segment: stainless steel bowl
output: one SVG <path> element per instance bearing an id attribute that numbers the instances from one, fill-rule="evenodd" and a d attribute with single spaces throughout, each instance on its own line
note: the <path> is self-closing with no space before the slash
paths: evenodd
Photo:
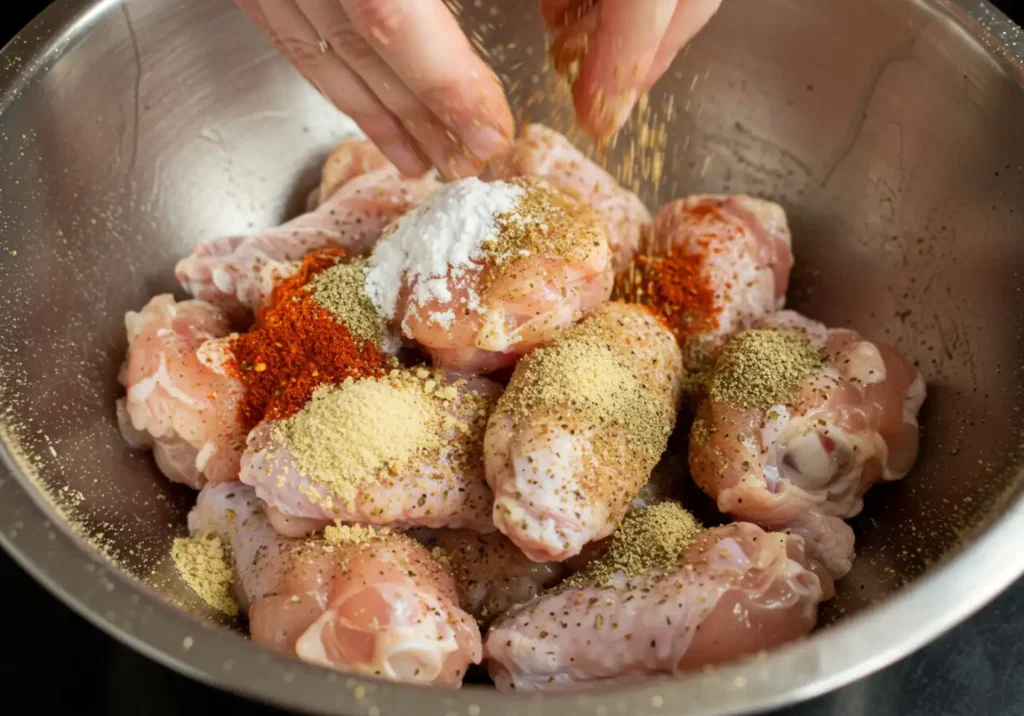
<path id="1" fill-rule="evenodd" d="M 159 661 L 196 678 L 250 696 L 309 711 L 354 714 L 625 714 L 742 712 L 802 700 L 860 677 L 912 651 L 976 610 L 1024 571 L 1024 453 L 1024 303 L 1024 96 L 1020 30 L 982 0 L 726 0 L 719 16 L 672 68 L 650 105 L 659 109 L 671 93 L 677 111 L 669 123 L 665 181 L 642 189 L 652 206 L 686 191 L 745 191 L 779 199 L 791 213 L 798 263 L 791 304 L 817 317 L 891 340 L 919 363 L 930 383 L 920 464 L 904 482 L 874 489 L 857 526 L 859 561 L 823 614 L 828 627 L 764 658 L 673 679 L 552 696 L 503 695 L 480 685 L 453 692 L 390 684 L 323 671 L 254 646 L 236 632 L 187 612 L 202 612 L 168 564 L 167 552 L 193 496 L 161 479 L 148 456 L 127 451 L 114 426 L 115 372 L 126 348 L 122 316 L 158 291 L 173 290 L 172 264 L 200 239 L 272 223 L 298 208 L 324 153 L 348 124 L 271 51 L 228 0 L 59 0 L 0 54 L 0 430 L 5 468 L 0 474 L 0 540 L 27 570 L 91 621 Z M 462 19 L 508 82 L 524 115 L 541 120 L 569 115 L 552 93 L 536 103 L 544 75 L 544 40 L 531 2 L 485 2 L 460 2 Z"/>

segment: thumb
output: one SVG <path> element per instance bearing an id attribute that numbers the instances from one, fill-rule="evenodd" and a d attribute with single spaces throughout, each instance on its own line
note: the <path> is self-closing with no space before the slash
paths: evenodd
<path id="1" fill-rule="evenodd" d="M 669 27 L 658 49 L 654 60 L 643 83 L 644 89 L 649 89 L 668 70 L 676 56 L 682 49 L 708 22 L 721 6 L 721 0 L 681 0 L 672 19 Z"/>
<path id="2" fill-rule="evenodd" d="M 597 25 L 589 39 L 587 50 L 574 91 L 575 106 L 580 123 L 598 139 L 608 138 L 623 125 L 639 95 L 646 88 L 645 83 L 653 68 L 664 39 L 682 3 L 675 0 L 604 0 L 593 12 L 599 12 Z"/>

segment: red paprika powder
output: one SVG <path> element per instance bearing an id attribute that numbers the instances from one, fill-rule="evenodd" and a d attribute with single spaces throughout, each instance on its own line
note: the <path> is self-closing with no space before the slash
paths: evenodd
<path id="1" fill-rule="evenodd" d="M 316 302 L 306 287 L 312 278 L 341 260 L 345 253 L 337 249 L 323 249 L 307 256 L 298 272 L 275 287 L 270 304 L 260 310 L 255 328 L 233 340 L 231 345 L 239 377 L 245 385 L 245 395 L 239 407 L 239 418 L 248 431 L 264 419 L 284 419 L 299 411 L 320 385 L 338 383 L 349 377 L 383 376 L 390 367 L 389 358 L 371 341 L 354 338 L 348 328 L 336 319 L 330 311 Z"/>
<path id="2" fill-rule="evenodd" d="M 703 242 L 697 242 L 699 246 L 674 247 L 663 255 L 639 255 L 634 259 L 630 273 L 619 277 L 617 292 L 624 300 L 647 304 L 659 315 L 682 344 L 688 337 L 713 332 L 718 326 L 718 315 L 722 312 L 706 265 L 710 248 Z"/>

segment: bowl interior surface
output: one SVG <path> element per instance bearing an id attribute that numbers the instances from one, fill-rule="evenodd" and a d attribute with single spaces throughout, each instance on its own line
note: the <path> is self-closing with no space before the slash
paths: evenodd
<path id="1" fill-rule="evenodd" d="M 1024 558 L 1010 550 L 999 574 L 959 571 L 977 581 L 977 600 L 947 604 L 926 580 L 937 627 L 908 636 L 876 630 L 869 645 L 844 626 L 828 627 L 787 653 L 715 674 L 539 700 L 468 687 L 458 694 L 348 679 L 266 653 L 216 626 L 164 605 L 160 597 L 201 616 L 205 609 L 177 577 L 167 555 L 195 495 L 162 479 L 148 454 L 128 450 L 117 430 L 113 407 L 126 344 L 123 316 L 159 292 L 176 292 L 172 266 L 200 240 L 269 226 L 298 211 L 329 147 L 353 128 L 272 51 L 230 2 L 147 0 L 88 2 L 59 1 L 0 56 L 0 227 L 0 429 L 8 471 L 0 476 L 0 520 L 4 542 L 35 574 L 95 621 L 162 660 L 206 680 L 296 707 L 350 713 L 415 706 L 423 712 L 465 711 L 467 703 L 505 712 L 544 709 L 593 713 L 596 703 L 643 713 L 686 703 L 694 713 L 795 700 L 842 681 L 824 654 L 854 640 L 842 679 L 879 667 L 963 616 L 1024 569 Z M 934 565 L 994 534 L 994 524 L 1021 526 L 1024 320 L 1021 290 L 1024 259 L 1024 69 L 957 4 L 906 0 L 730 1 L 657 86 L 642 117 L 621 137 L 607 161 L 652 207 L 691 192 L 743 192 L 774 199 L 789 211 L 797 260 L 789 306 L 830 324 L 847 325 L 892 343 L 919 365 L 928 381 L 921 459 L 906 480 L 874 488 L 855 521 L 859 559 L 821 615 L 824 623 L 868 621 L 894 593 L 948 567 Z M 572 132 L 570 104 L 550 73 L 535 3 L 464 2 L 450 3 L 505 83 L 520 116 Z M 654 130 L 664 149 L 660 166 L 639 138 L 642 125 Z"/>

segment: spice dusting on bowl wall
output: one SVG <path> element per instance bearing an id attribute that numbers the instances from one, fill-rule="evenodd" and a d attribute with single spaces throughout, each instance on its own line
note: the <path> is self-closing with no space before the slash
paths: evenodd
<path id="1" fill-rule="evenodd" d="M 1006 548 L 1017 518 L 1021 319 L 1014 311 L 1019 252 L 1022 149 L 1014 120 L 1023 114 L 1015 67 L 991 62 L 986 53 L 996 39 L 971 40 L 977 30 L 950 6 L 826 2 L 809 15 L 779 3 L 768 9 L 726 10 L 683 60 L 672 87 L 680 113 L 669 129 L 670 155 L 661 192 L 642 192 L 650 207 L 690 191 L 751 191 L 778 200 L 789 208 L 797 253 L 796 306 L 827 322 L 876 327 L 921 365 L 932 387 L 921 463 L 905 482 L 887 488 L 857 524 L 860 558 L 834 608 L 845 617 L 837 626 L 760 663 L 622 692 L 618 698 L 635 712 L 688 706 L 696 712 L 778 703 L 860 676 L 878 653 L 904 653 L 966 614 L 1014 577 L 1019 558 Z M 4 292 L 9 302 L 3 381 L 4 403 L 18 417 L 4 425 L 11 475 L 2 483 L 4 542 L 43 579 L 99 622 L 164 660 L 246 693 L 309 707 L 396 710 L 412 702 L 443 711 L 439 696 L 359 679 L 349 688 L 288 660 L 263 660 L 241 641 L 199 625 L 147 596 L 105 564 L 91 565 L 57 522 L 43 527 L 25 475 L 49 486 L 65 511 L 137 576 L 162 568 L 174 532 L 161 526 L 180 523 L 188 497 L 159 481 L 148 462 L 119 449 L 109 410 L 123 341 L 118 315 L 172 284 L 163 278 L 175 259 L 200 238 L 272 223 L 291 211 L 286 192 L 334 140 L 333 119 L 288 70 L 261 54 L 247 68 L 268 79 L 254 95 L 226 103 L 227 89 L 204 95 L 166 93 L 183 67 L 232 66 L 257 44 L 235 30 L 233 13 L 191 1 L 167 6 L 138 2 L 124 6 L 140 48 L 139 123 L 134 127 L 102 109 L 134 106 L 131 86 L 100 84 L 79 73 L 96 57 L 133 68 L 129 27 L 121 10 L 88 15 L 75 31 L 94 28 L 44 72 L 0 103 L 0 129 L 5 135 L 3 171 L 25 189 L 1 194 Z M 499 17 L 492 35 L 494 62 L 538 68 L 540 43 L 524 21 Z M 486 692 L 468 689 L 454 697 L 489 713 L 518 708 Z M 90 120 L 56 112 L 50 98 L 89 86 L 92 95 L 75 102 Z M 15 44 L 2 71 L 18 75 L 34 58 L 32 46 Z M 546 701 L 546 708 L 595 710 L 608 695 Z M 924 576 L 924 570 L 963 542 L 969 553 Z M 182 27 L 183 46 L 167 49 L 153 33 Z M 55 6 L 46 29 L 63 26 L 76 3 Z M 758 11 L 756 27 L 777 27 L 769 42 L 742 32 Z M 967 103 L 949 95 L 950 79 L 965 75 Z M 865 608 L 906 582 L 911 586 L 873 610 Z M 838 57 L 838 66 L 817 72 L 813 58 Z M 797 28 L 815 32 L 779 46 Z M 882 56 L 902 57 L 871 75 Z M 550 107 L 535 107 L 534 119 L 550 119 Z M 289 148 L 266 157 L 271 141 Z M 202 84 L 219 81 L 200 70 Z"/>

